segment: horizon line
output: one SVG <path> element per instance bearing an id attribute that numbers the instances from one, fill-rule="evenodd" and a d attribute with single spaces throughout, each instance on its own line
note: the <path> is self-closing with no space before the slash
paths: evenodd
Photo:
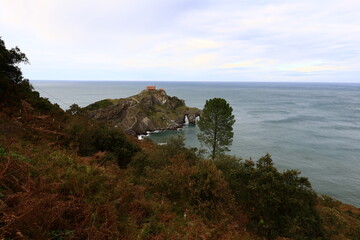
<path id="1" fill-rule="evenodd" d="M 61 79 L 27 79 L 30 81 L 61 81 L 66 82 L 64 81 L 83 82 L 135 82 L 205 82 L 222 83 L 220 82 L 227 83 L 312 83 L 316 84 L 327 83 L 332 83 L 347 84 L 345 83 L 354 84 L 360 84 L 360 80 L 359 82 L 355 82 L 348 81 L 344 82 L 336 81 L 242 81 L 220 80 L 124 80 L 126 79 L 120 80 L 110 80 L 106 79 L 100 80 L 90 79 L 65 79 L 67 80 Z"/>

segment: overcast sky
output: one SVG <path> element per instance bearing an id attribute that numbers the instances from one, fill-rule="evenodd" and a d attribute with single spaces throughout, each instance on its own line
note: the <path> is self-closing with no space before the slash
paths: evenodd
<path id="1" fill-rule="evenodd" d="M 216 81 L 271 81 L 360 82 L 360 0 L 275 0 L 271 1 L 261 0 L 206 0 L 202 1 L 190 0 L 100 0 L 0 0 L 0 35 L 8 47 L 18 46 L 29 58 L 31 65 L 22 66 L 25 77 L 31 80 L 139 80 Z"/>

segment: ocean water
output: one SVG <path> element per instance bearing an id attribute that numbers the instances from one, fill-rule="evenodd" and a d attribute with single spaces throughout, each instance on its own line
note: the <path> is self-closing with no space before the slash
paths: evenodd
<path id="1" fill-rule="evenodd" d="M 185 100 L 187 106 L 203 108 L 206 100 L 211 98 L 218 97 L 226 99 L 233 108 L 233 113 L 236 119 L 234 126 L 234 139 L 230 153 L 246 159 L 251 157 L 255 160 L 268 152 L 272 155 L 276 167 L 280 169 L 299 169 L 303 175 L 309 178 L 314 189 L 319 193 L 328 195 L 347 203 L 360 207 L 360 84 L 300 83 L 250 83 L 208 82 L 132 82 L 120 81 L 116 82 L 66 81 L 31 81 L 36 90 L 43 96 L 60 105 L 63 109 L 67 109 L 73 103 L 83 106 L 105 98 L 122 98 L 137 94 L 148 85 L 155 85 L 159 88 L 164 88 L 168 95 L 175 96 Z M 150 138 L 158 142 L 163 142 L 166 137 L 184 132 L 187 146 L 200 147 L 196 135 L 199 131 L 198 127 L 189 125 L 178 131 L 169 131 L 152 134 Z"/>

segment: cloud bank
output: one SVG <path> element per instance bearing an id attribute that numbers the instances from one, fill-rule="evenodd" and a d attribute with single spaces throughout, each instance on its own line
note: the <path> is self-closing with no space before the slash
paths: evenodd
<path id="1" fill-rule="evenodd" d="M 18 45 L 31 61 L 31 66 L 24 66 L 24 73 L 29 79 L 84 80 L 162 80 L 233 81 L 275 81 L 360 82 L 360 2 L 353 0 L 333 1 L 311 0 L 235 1 L 226 0 L 218 1 L 191 1 L 185 0 L 173 1 L 157 0 L 147 1 L 143 0 L 125 1 L 105 0 L 99 1 L 71 0 L 2 0 L 0 11 L 0 33 L 9 48 Z"/>

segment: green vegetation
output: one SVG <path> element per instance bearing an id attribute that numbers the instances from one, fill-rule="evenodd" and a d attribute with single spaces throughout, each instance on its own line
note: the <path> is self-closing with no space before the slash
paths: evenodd
<path id="1" fill-rule="evenodd" d="M 318 214 L 315 209 L 317 200 L 317 196 L 313 191 L 307 178 L 300 177 L 298 171 L 294 170 L 288 170 L 280 173 L 274 166 L 270 155 L 268 154 L 259 159 L 256 164 L 250 160 L 244 162 L 240 159 L 233 157 L 225 157 L 214 162 L 220 170 L 221 169 L 231 188 L 236 199 L 247 213 L 251 216 L 249 226 L 255 231 L 268 239 L 274 239 L 279 236 L 292 237 L 299 239 L 316 239 L 322 237 L 322 230 Z"/>
<path id="2" fill-rule="evenodd" d="M 15 90 L 10 93 L 8 87 L 6 94 L 15 98 L 1 103 L 0 114 L 0 239 L 161 239 L 290 239 L 360 239 L 360 209 L 341 203 L 326 196 L 317 197 L 308 180 L 295 170 L 278 171 L 274 166 L 270 154 L 265 155 L 255 162 L 219 153 L 214 161 L 205 159 L 198 155 L 197 149 L 186 149 L 183 136 L 170 139 L 166 145 L 160 146 L 148 141 L 142 141 L 126 136 L 120 131 L 87 118 L 84 110 L 74 104 L 68 112 L 62 111 L 30 91 L 21 95 L 24 86 L 11 80 L 10 75 L 2 78 L 2 83 Z M 49 109 L 36 105 L 36 101 L 45 101 Z"/>
<path id="3" fill-rule="evenodd" d="M 46 113 L 51 112 L 58 115 L 61 110 L 58 105 L 53 105 L 45 98 L 40 98 L 38 92 L 34 91 L 28 80 L 23 77 L 20 67 L 18 65 L 22 63 L 27 64 L 29 63 L 24 53 L 22 53 L 18 47 L 13 48 L 9 50 L 6 49 L 4 41 L 0 37 L 0 107 L 5 113 L 11 114 L 10 109 L 7 109 L 7 106 L 12 106 L 17 108 L 18 111 L 21 106 L 25 112 L 35 109 L 41 113 Z"/>
<path id="4" fill-rule="evenodd" d="M 96 110 L 107 107 L 114 105 L 113 101 L 112 101 L 109 99 L 103 99 L 105 100 L 101 100 L 91 104 L 84 108 L 87 110 L 91 111 Z"/>
<path id="5" fill-rule="evenodd" d="M 211 158 L 214 160 L 218 156 L 229 150 L 228 146 L 232 144 L 233 133 L 233 129 L 232 127 L 235 122 L 234 115 L 232 115 L 232 107 L 227 103 L 225 99 L 217 98 L 212 98 L 214 99 L 207 100 L 203 110 L 203 113 L 199 122 L 198 123 L 199 127 L 202 132 L 198 136 L 199 141 L 206 146 L 211 149 Z"/>
<path id="6" fill-rule="evenodd" d="M 70 120 L 65 130 L 66 136 L 64 144 L 73 149 L 76 149 L 80 156 L 89 156 L 101 151 L 107 151 L 107 158 L 115 160 L 120 167 L 125 167 L 129 163 L 129 159 L 137 152 L 139 151 L 139 147 L 128 140 L 126 136 L 118 129 L 109 127 L 103 124 L 91 121 L 85 117 L 80 115 L 75 115 Z"/>

